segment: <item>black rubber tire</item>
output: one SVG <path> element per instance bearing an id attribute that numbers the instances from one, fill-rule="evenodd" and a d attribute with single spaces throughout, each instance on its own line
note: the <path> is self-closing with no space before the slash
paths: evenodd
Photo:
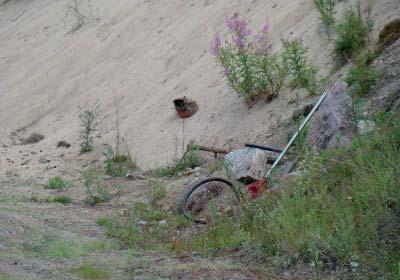
<path id="1" fill-rule="evenodd" d="M 184 194 L 182 197 L 179 208 L 180 212 L 188 219 L 201 224 L 205 224 L 205 222 L 201 220 L 195 219 L 192 218 L 189 211 L 186 206 L 187 203 L 192 193 L 203 185 L 210 182 L 221 182 L 225 184 L 230 187 L 230 188 L 234 193 L 237 199 L 239 199 L 239 196 L 232 182 L 224 178 L 218 177 L 211 177 L 209 178 L 200 180 L 193 182 L 189 188 Z"/>

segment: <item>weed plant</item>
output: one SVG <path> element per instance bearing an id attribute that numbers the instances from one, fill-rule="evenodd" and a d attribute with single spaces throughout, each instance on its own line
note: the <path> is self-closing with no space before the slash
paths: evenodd
<path id="1" fill-rule="evenodd" d="M 69 196 L 61 195 L 59 196 L 57 196 L 53 198 L 53 201 L 59 203 L 63 204 L 67 204 L 71 203 L 72 200 L 71 199 Z"/>
<path id="2" fill-rule="evenodd" d="M 99 135 L 100 131 L 101 119 L 101 114 L 100 105 L 98 101 L 92 103 L 88 103 L 84 106 L 79 108 L 81 112 L 80 112 L 79 116 L 81 129 L 79 133 L 79 137 L 81 141 L 80 145 L 81 149 L 80 150 L 81 154 L 89 152 L 93 150 L 94 138 Z"/>
<path id="3" fill-rule="evenodd" d="M 321 20 L 324 24 L 328 32 L 332 29 L 333 24 L 334 26 L 335 21 L 334 17 L 335 13 L 336 0 L 314 0 L 314 2 L 318 11 L 320 15 Z"/>
<path id="4" fill-rule="evenodd" d="M 126 176 L 127 172 L 128 174 L 134 166 L 129 156 L 127 156 L 119 154 L 114 154 L 114 152 L 111 146 L 108 146 L 108 147 L 105 154 L 107 158 L 105 162 L 105 168 L 106 174 L 107 174 L 113 177 L 122 177 Z"/>
<path id="5" fill-rule="evenodd" d="M 68 182 L 61 178 L 62 177 L 56 176 L 51 178 L 50 178 L 46 187 L 46 188 L 56 190 L 61 190 L 65 189 L 68 185 Z"/>
<path id="6" fill-rule="evenodd" d="M 249 105 L 259 97 L 264 96 L 269 100 L 278 95 L 286 76 L 286 72 L 279 55 L 275 55 L 271 54 L 268 39 L 270 25 L 266 22 L 261 31 L 254 35 L 252 34 L 252 30 L 248 27 L 248 23 L 237 14 L 225 21 L 227 30 L 223 42 L 219 33 L 215 35 L 212 45 L 209 52 L 216 58 L 217 62 L 223 70 L 229 86 Z"/>
<path id="7" fill-rule="evenodd" d="M 86 189 L 87 195 L 87 197 L 86 202 L 91 205 L 95 205 L 99 203 L 107 202 L 111 199 L 110 194 L 107 187 L 100 182 L 100 179 L 97 170 L 93 168 L 90 168 L 84 172 L 83 181 L 84 179 L 84 185 Z"/>
<path id="8" fill-rule="evenodd" d="M 200 163 L 200 157 L 198 156 L 198 152 L 196 147 L 191 147 L 181 160 L 174 160 L 173 164 L 165 167 L 159 168 L 155 171 L 156 175 L 160 177 L 170 177 L 175 176 L 184 171 L 185 169 L 198 167 Z"/>
<path id="9" fill-rule="evenodd" d="M 343 65 L 349 61 L 350 59 L 359 54 L 362 50 L 366 48 L 369 41 L 369 37 L 372 30 L 373 25 L 373 21 L 368 18 L 364 18 L 361 11 L 360 4 L 355 8 L 348 8 L 345 12 L 344 19 L 342 23 L 337 24 L 336 28 L 337 36 L 334 41 L 334 47 L 333 52 L 336 59 L 338 65 Z"/>
<path id="10" fill-rule="evenodd" d="M 283 60 L 288 70 L 289 76 L 290 81 L 289 82 L 290 86 L 294 89 L 301 88 L 307 89 L 310 95 L 314 95 L 318 93 L 318 85 L 316 76 L 318 69 L 312 65 L 311 61 L 308 59 L 307 54 L 308 50 L 303 45 L 302 41 L 297 39 L 292 41 L 284 40 L 282 41 L 284 48 L 283 56 Z"/>
<path id="11" fill-rule="evenodd" d="M 376 70 L 371 67 L 368 62 L 371 59 L 367 56 L 363 57 L 363 56 L 356 60 L 354 64 L 349 70 L 347 74 L 346 81 L 349 85 L 351 94 L 355 97 L 360 97 L 364 96 L 368 94 L 372 86 L 374 86 L 382 75 L 383 71 Z"/>

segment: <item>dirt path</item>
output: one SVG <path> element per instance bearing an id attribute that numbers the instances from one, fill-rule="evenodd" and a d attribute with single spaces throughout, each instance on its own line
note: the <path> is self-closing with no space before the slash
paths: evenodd
<path id="1" fill-rule="evenodd" d="M 189 254 L 179 255 L 156 252 L 146 252 L 122 248 L 113 240 L 106 238 L 101 228 L 97 226 L 95 222 L 97 218 L 113 215 L 113 210 L 112 202 L 94 207 L 90 207 L 78 200 L 82 195 L 82 187 L 71 187 L 66 191 L 72 198 L 72 203 L 67 205 L 51 202 L 46 202 L 46 198 L 56 195 L 56 191 L 46 189 L 42 186 L 24 182 L 15 177 L 1 177 L 0 182 L 0 279 L 257 279 L 256 275 L 249 272 L 245 266 L 226 259 L 208 259 L 195 255 Z M 124 191 L 124 196 L 128 197 L 135 192 L 133 185 L 132 189 Z M 136 189 L 136 198 L 140 196 Z"/>

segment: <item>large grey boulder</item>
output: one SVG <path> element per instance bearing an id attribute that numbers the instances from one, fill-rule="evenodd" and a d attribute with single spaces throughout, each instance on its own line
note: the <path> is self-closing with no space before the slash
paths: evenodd
<path id="1" fill-rule="evenodd" d="M 268 152 L 259 149 L 251 148 L 246 148 L 244 149 L 238 150 L 230 153 L 225 156 L 224 164 L 228 174 L 234 176 L 235 180 L 246 181 L 251 181 L 263 179 L 264 175 L 266 174 L 269 156 Z"/>
<path id="2" fill-rule="evenodd" d="M 357 129 L 356 127 L 354 109 L 352 99 L 347 93 L 347 84 L 343 82 L 340 82 L 335 84 L 313 117 L 311 121 L 306 141 L 311 150 L 315 152 L 319 152 L 323 150 L 339 147 L 346 147 L 350 145 Z"/>

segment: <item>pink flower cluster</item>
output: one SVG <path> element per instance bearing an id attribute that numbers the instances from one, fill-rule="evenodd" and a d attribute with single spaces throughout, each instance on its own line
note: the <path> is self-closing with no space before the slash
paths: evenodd
<path id="1" fill-rule="evenodd" d="M 247 23 L 244 19 L 240 19 L 238 14 L 236 13 L 235 12 L 234 16 L 226 20 L 226 26 L 229 30 L 231 33 L 235 34 L 236 38 L 235 37 L 235 42 L 238 48 L 241 49 L 244 47 L 244 44 L 246 37 L 251 36 L 252 32 Z"/>
<path id="2" fill-rule="evenodd" d="M 214 39 L 212 45 L 211 44 L 210 51 L 211 55 L 216 56 L 214 57 L 219 57 L 220 53 L 221 43 L 221 39 L 219 33 L 216 33 L 214 37 Z"/>
<path id="3" fill-rule="evenodd" d="M 253 51 L 259 53 L 257 54 L 262 54 L 268 51 L 269 47 L 267 41 L 270 28 L 268 20 L 264 25 L 261 31 L 257 35 L 252 38 L 249 37 L 252 35 L 252 30 L 248 27 L 248 23 L 243 19 L 239 18 L 239 14 L 235 13 L 232 17 L 227 19 L 225 23 L 229 33 L 233 35 L 233 42 L 239 50 L 243 51 L 245 49 L 249 51 Z M 214 37 L 213 42 L 210 48 L 210 52 L 214 57 L 220 57 L 222 44 L 220 34 L 216 33 Z M 247 41 L 247 47 L 245 46 Z"/>

